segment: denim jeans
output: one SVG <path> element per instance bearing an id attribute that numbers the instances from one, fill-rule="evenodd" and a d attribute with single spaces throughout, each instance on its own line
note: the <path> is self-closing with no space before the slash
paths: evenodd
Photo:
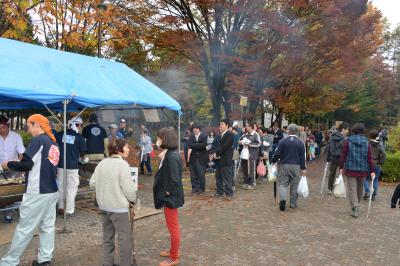
<path id="1" fill-rule="evenodd" d="M 375 197 L 377 194 L 379 182 L 378 181 L 381 171 L 381 167 L 379 166 L 375 166 L 375 178 L 373 182 L 373 190 L 374 188 L 373 196 Z M 371 177 L 372 176 L 368 175 L 364 182 L 364 187 L 365 193 L 370 193 L 370 185 Z"/>

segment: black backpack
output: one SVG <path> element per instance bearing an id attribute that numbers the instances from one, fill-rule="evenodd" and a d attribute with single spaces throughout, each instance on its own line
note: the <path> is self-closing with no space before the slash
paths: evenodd
<path id="1" fill-rule="evenodd" d="M 336 140 L 330 139 L 329 142 L 330 146 L 329 144 L 330 153 L 331 157 L 338 158 L 340 158 L 342 153 L 343 147 L 343 140 L 345 139 Z"/>

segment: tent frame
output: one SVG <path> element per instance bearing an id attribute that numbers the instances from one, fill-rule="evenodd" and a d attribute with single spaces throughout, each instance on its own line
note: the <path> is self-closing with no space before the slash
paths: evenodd
<path id="1" fill-rule="evenodd" d="M 44 104 L 49 113 L 55 117 L 63 126 L 63 136 L 66 136 L 67 130 L 67 108 L 69 103 L 71 102 L 74 95 L 71 95 L 71 97 L 63 101 L 63 121 L 60 121 L 47 105 Z M 66 210 L 66 190 L 67 184 L 66 153 L 66 141 L 63 141 L 63 155 L 62 153 L 64 163 L 63 168 L 63 196 L 64 210 Z M 180 144 L 181 136 L 181 112 L 177 112 L 178 114 L 178 149 L 180 155 L 181 153 L 181 142 Z M 67 218 L 67 213 L 68 212 L 64 211 L 63 218 L 63 228 L 61 233 L 71 233 L 72 231 L 68 229 Z M 113 109 L 109 108 L 99 108 L 99 110 L 113 110 L 117 109 L 121 110 L 148 109 L 159 109 L 157 108 L 146 108 L 134 107 L 132 108 L 117 108 Z M 84 107 L 77 116 L 79 116 L 88 108 Z M 161 108 L 162 111 L 165 108 Z"/>

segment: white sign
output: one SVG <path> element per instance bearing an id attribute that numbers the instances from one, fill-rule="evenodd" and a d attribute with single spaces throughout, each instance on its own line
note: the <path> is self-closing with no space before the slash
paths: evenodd
<path id="1" fill-rule="evenodd" d="M 157 110 L 155 109 L 143 109 L 143 111 L 146 122 L 152 122 L 159 123 L 160 121 L 159 115 Z"/>
<path id="2" fill-rule="evenodd" d="M 137 191 L 138 191 L 138 171 L 139 171 L 138 167 L 130 167 L 131 171 L 131 176 L 134 183 L 134 190 Z"/>
<path id="3" fill-rule="evenodd" d="M 113 110 L 103 110 L 101 114 L 102 115 L 102 119 L 104 123 L 115 123 L 116 119 L 115 121 L 115 115 Z"/>

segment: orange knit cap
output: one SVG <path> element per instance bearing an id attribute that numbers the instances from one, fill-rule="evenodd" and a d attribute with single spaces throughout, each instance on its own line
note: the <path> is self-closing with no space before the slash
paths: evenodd
<path id="1" fill-rule="evenodd" d="M 56 142 L 56 139 L 53 133 L 52 134 L 52 129 L 51 127 L 48 119 L 42 115 L 38 114 L 34 114 L 28 118 L 28 123 L 38 123 L 40 127 L 41 127 L 54 143 Z"/>

